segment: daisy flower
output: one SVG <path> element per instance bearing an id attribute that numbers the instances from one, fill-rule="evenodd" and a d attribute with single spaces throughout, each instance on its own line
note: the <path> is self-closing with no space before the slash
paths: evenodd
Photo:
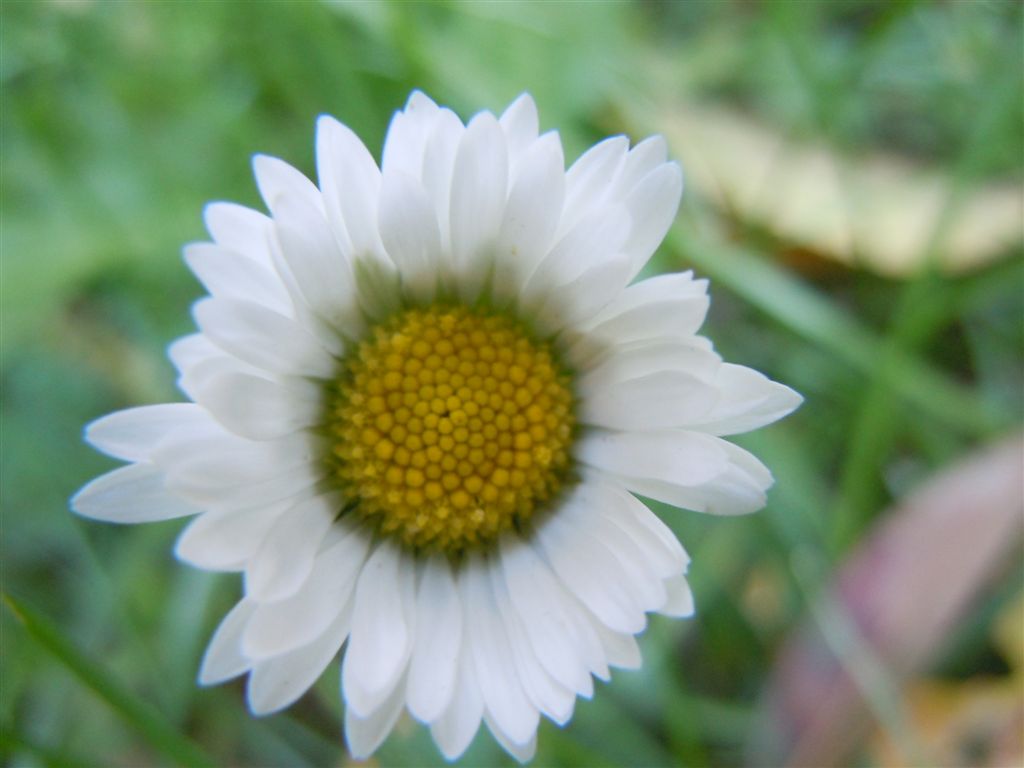
<path id="1" fill-rule="evenodd" d="M 248 706 L 258 716 L 288 707 L 313 684 L 340 650 L 346 738 L 353 756 L 367 757 L 382 743 L 404 710 L 426 725 L 446 758 L 459 757 L 484 721 L 501 746 L 521 761 L 533 756 L 540 715 L 562 725 L 571 718 L 576 697 L 593 695 L 593 680 L 641 663 L 636 638 L 651 611 L 681 618 L 693 612 L 685 552 L 671 532 L 635 495 L 698 511 L 739 515 L 762 507 L 772 475 L 753 455 L 721 438 L 775 421 L 799 405 L 800 395 L 746 367 L 724 363 L 698 331 L 708 307 L 705 282 L 686 272 L 633 282 L 675 219 L 683 177 L 658 136 L 631 147 L 622 135 L 599 142 L 566 170 L 558 133 L 539 134 L 535 102 L 524 94 L 499 117 L 484 111 L 466 123 L 417 91 L 390 124 L 380 166 L 353 132 L 329 116 L 319 118 L 316 134 L 317 185 L 278 158 L 255 156 L 255 178 L 269 215 L 229 203 L 211 203 L 204 211 L 212 242 L 187 245 L 184 259 L 210 294 L 193 307 L 199 332 L 174 342 L 169 352 L 188 402 L 145 406 L 113 413 L 88 425 L 85 438 L 97 449 L 129 463 L 90 482 L 71 501 L 77 514 L 129 524 L 195 515 L 176 543 L 177 557 L 199 568 L 244 573 L 244 596 L 218 626 L 202 662 L 199 681 L 211 685 L 246 673 Z"/>

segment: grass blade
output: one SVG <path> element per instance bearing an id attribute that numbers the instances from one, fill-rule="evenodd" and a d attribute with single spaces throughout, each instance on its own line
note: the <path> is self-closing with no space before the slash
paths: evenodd
<path id="1" fill-rule="evenodd" d="M 178 765 L 212 768 L 217 764 L 200 747 L 169 725 L 148 705 L 115 683 L 103 669 L 66 639 L 59 629 L 27 605 L 4 593 L 3 600 L 30 637 L 57 660 L 83 684 L 105 701 L 161 755 Z"/>

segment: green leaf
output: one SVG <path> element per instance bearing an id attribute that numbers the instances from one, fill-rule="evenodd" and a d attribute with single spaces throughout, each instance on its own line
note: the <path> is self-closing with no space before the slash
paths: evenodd
<path id="1" fill-rule="evenodd" d="M 74 646 L 62 633 L 60 629 L 25 604 L 4 593 L 3 600 L 27 633 L 80 681 L 105 701 L 161 755 L 178 765 L 214 768 L 216 764 L 199 746 L 169 725 L 150 706 L 119 686 L 104 669 Z"/>

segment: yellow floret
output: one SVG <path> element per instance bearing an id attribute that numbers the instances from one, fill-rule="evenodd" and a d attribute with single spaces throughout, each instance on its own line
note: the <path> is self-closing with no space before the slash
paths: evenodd
<path id="1" fill-rule="evenodd" d="M 520 324 L 507 317 L 463 307 L 439 306 L 404 311 L 376 327 L 349 356 L 330 394 L 324 425 L 332 443 L 326 454 L 331 476 L 354 510 L 383 534 L 398 537 L 407 546 L 456 554 L 470 547 L 485 546 L 509 529 L 527 524 L 567 483 L 571 469 L 570 447 L 575 430 L 574 403 L 567 374 L 560 370 L 548 344 L 534 341 Z"/>

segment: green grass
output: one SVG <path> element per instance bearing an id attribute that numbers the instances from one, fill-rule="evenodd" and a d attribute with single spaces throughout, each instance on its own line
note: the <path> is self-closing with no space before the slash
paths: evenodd
<path id="1" fill-rule="evenodd" d="M 179 523 L 127 528 L 86 522 L 70 515 L 66 500 L 83 482 L 114 465 L 81 443 L 83 424 L 115 408 L 178 398 L 164 347 L 192 327 L 187 306 L 202 293 L 179 259 L 181 244 L 203 238 L 201 207 L 214 198 L 259 205 L 248 158 L 257 151 L 280 156 L 311 174 L 313 120 L 326 111 L 351 126 L 377 155 L 390 115 L 416 86 L 468 117 L 478 108 L 500 109 L 524 89 L 537 97 L 543 129 L 559 129 L 570 158 L 610 131 L 656 132 L 643 105 L 709 100 L 729 104 L 791 138 L 825 142 L 841 154 L 890 152 L 948 174 L 954 183 L 950 211 L 986 182 L 1022 180 L 1022 12 L 1016 2 L 380 3 L 5 2 L 0 3 L 2 400 L 2 578 L 8 603 L 1 613 L 0 754 L 9 765 L 327 765 L 344 760 L 336 669 L 290 711 L 261 721 L 248 716 L 240 684 L 202 690 L 194 682 L 205 641 L 241 588 L 236 577 L 190 572 L 170 554 Z M 691 268 L 712 279 L 712 308 L 705 331 L 728 359 L 751 365 L 803 392 L 807 402 L 794 417 L 742 441 L 775 471 L 778 483 L 764 512 L 744 519 L 716 519 L 657 507 L 690 552 L 699 613 L 687 623 L 655 619 L 643 637 L 644 669 L 615 674 L 564 728 L 541 727 L 539 765 L 740 765 L 751 748 L 761 697 L 784 638 L 808 616 L 847 642 L 842 617 L 817 604 L 821 588 L 892 502 L 957 458 L 1018 428 L 1024 416 L 1024 277 L 1019 250 L 972 274 L 949 276 L 927 269 L 900 282 L 845 268 L 799 272 L 780 257 L 787 245 L 719 214 L 689 192 L 675 228 L 653 264 L 658 271 Z M 957 633 L 966 639 L 943 664 L 965 680 L 990 661 L 991 611 L 983 600 Z M 870 656 L 856 655 L 877 717 L 904 744 L 918 742 Z M 384 765 L 443 765 L 424 730 L 406 723 L 384 744 L 378 759 Z M 512 764 L 483 734 L 463 759 L 465 765 Z M 1014 593 L 1012 572 L 987 595 Z M 763 583 L 763 605 L 750 602 L 751 585 Z"/>

